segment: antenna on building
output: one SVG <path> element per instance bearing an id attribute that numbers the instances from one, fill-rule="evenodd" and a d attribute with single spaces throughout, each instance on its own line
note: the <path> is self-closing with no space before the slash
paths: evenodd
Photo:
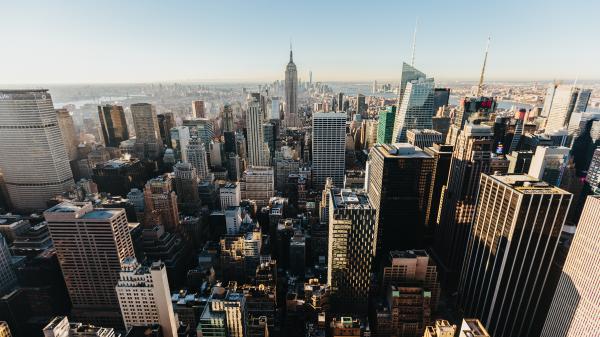
<path id="1" fill-rule="evenodd" d="M 416 46 L 416 38 L 418 23 L 418 17 L 417 17 L 413 34 L 412 52 L 411 61 L 411 66 L 414 67 L 414 63 Z"/>
<path id="2" fill-rule="evenodd" d="M 488 53 L 491 36 L 488 36 L 485 52 L 484 60 L 480 76 L 477 92 L 477 97 L 481 97 L 483 90 L 483 84 L 484 76 L 487 60 Z"/>

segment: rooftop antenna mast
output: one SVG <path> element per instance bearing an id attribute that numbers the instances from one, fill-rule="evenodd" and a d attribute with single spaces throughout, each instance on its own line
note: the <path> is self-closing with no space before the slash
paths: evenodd
<path id="1" fill-rule="evenodd" d="M 418 17 L 417 17 L 413 34 L 412 52 L 411 59 L 411 66 L 414 67 L 414 63 L 416 46 L 416 38 L 418 23 Z"/>
<path id="2" fill-rule="evenodd" d="M 488 53 L 491 36 L 488 36 L 485 52 L 484 60 L 480 76 L 477 92 L 477 97 L 481 97 L 483 90 L 483 84 L 484 76 L 487 60 Z"/>

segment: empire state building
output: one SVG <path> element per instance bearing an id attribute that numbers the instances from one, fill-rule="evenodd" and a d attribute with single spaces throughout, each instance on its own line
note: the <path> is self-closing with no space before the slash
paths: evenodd
<path id="1" fill-rule="evenodd" d="M 286 101 L 285 118 L 283 119 L 295 119 L 297 112 L 297 97 L 298 85 L 297 70 L 296 66 L 293 61 L 291 45 L 290 48 L 290 59 L 287 65 L 285 73 L 285 103 Z"/>

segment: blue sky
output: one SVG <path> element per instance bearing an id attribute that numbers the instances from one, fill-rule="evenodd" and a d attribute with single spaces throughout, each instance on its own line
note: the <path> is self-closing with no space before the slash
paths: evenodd
<path id="1" fill-rule="evenodd" d="M 290 37 L 293 42 L 295 60 L 302 78 L 307 78 L 310 68 L 315 81 L 358 80 L 393 80 L 398 79 L 402 61 L 410 61 L 412 35 L 416 18 L 419 22 L 415 65 L 430 76 L 444 80 L 478 79 L 487 36 L 492 36 L 487 76 L 491 80 L 515 79 L 519 80 L 566 79 L 600 79 L 600 1 L 584 1 L 441 1 L 422 0 L 372 1 L 268 1 L 264 0 L 214 1 L 22 1 L 0 0 L 0 29 L 3 41 L 0 56 L 0 83 L 91 83 L 169 81 L 182 80 L 261 81 L 281 79 L 287 59 Z"/>

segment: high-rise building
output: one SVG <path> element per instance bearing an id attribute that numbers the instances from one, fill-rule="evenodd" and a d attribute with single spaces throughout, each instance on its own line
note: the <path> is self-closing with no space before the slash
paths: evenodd
<path id="1" fill-rule="evenodd" d="M 260 108 L 260 104 L 257 102 L 251 102 L 248 104 L 247 119 L 248 163 L 252 166 L 268 166 L 270 156 L 268 146 L 265 142 L 263 130 L 263 113 Z"/>
<path id="2" fill-rule="evenodd" d="M 424 231 L 424 223 L 430 192 L 434 159 L 419 148 L 406 143 L 398 143 L 394 144 L 383 144 L 374 146 L 369 155 L 366 192 L 373 207 L 376 211 L 377 243 L 378 252 L 385 252 L 395 249 L 407 250 L 415 247 L 422 248 Z"/>
<path id="3" fill-rule="evenodd" d="M 132 116 L 136 135 L 135 148 L 136 152 L 140 158 L 157 159 L 161 154 L 163 146 L 155 105 L 147 103 L 137 103 L 130 106 Z"/>
<path id="4" fill-rule="evenodd" d="M 157 119 L 159 127 L 159 131 L 161 139 L 164 145 L 168 147 L 173 146 L 171 145 L 170 130 L 176 125 L 174 116 L 172 112 L 165 112 L 165 113 L 157 115 Z"/>
<path id="5" fill-rule="evenodd" d="M 119 147 L 121 142 L 129 139 L 129 134 L 126 122 L 125 114 L 122 106 L 109 104 L 102 106 L 98 106 L 98 111 L 103 140 L 106 147 Z"/>
<path id="6" fill-rule="evenodd" d="M 174 165 L 173 182 L 174 189 L 177 195 L 178 207 L 186 214 L 194 214 L 200 210 L 201 203 L 198 191 L 198 177 L 195 168 L 189 163 L 182 163 L 180 162 Z"/>
<path id="7" fill-rule="evenodd" d="M 448 106 L 449 102 L 450 94 L 450 88 L 435 88 L 434 91 L 434 104 L 433 108 L 435 113 L 437 113 L 439 109 L 439 108 L 443 107 Z"/>
<path id="8" fill-rule="evenodd" d="M 279 120 L 281 119 L 280 110 L 280 98 L 278 97 L 270 97 L 270 103 L 268 106 L 268 119 L 275 120 Z"/>
<path id="9" fill-rule="evenodd" d="M 171 148 L 175 151 L 176 158 L 181 161 L 187 161 L 187 149 L 190 142 L 190 129 L 185 126 L 177 126 L 170 129 Z"/>
<path id="10" fill-rule="evenodd" d="M 520 174 L 529 172 L 529 170 L 533 156 L 533 151 L 514 151 L 509 154 L 505 155 L 509 161 L 508 173 Z"/>
<path id="11" fill-rule="evenodd" d="M 21 211 L 41 210 L 46 208 L 46 201 L 74 187 L 73 177 L 69 162 L 68 154 L 59 128 L 59 124 L 50 94 L 44 89 L 38 90 L 0 90 L 0 97 L 0 170 L 3 175 L 5 187 L 14 208 Z"/>
<path id="12" fill-rule="evenodd" d="M 228 104 L 223 105 L 222 114 L 222 122 L 223 132 L 231 132 L 235 131 L 235 124 L 232 107 Z"/>
<path id="13" fill-rule="evenodd" d="M 404 98 L 405 94 L 406 87 L 408 83 L 414 80 L 418 80 L 422 78 L 426 78 L 426 75 L 412 66 L 404 62 L 403 63 L 401 76 L 398 93 L 398 97 L 397 110 L 399 111 L 401 105 Z"/>
<path id="14" fill-rule="evenodd" d="M 434 143 L 443 143 L 443 137 L 441 133 L 437 131 L 429 129 L 411 129 L 407 131 L 407 142 L 412 145 L 424 149 L 433 146 Z"/>
<path id="15" fill-rule="evenodd" d="M 120 327 L 124 324 L 120 312 L 115 286 L 119 279 L 120 261 L 127 257 L 134 256 L 134 249 L 129 231 L 125 209 L 95 208 L 88 202 L 78 203 L 64 202 L 45 211 L 44 218 L 46 219 L 73 307 L 73 316 L 80 318 L 84 321 L 111 327 Z"/>
<path id="16" fill-rule="evenodd" d="M 528 173 L 529 175 L 553 185 L 559 186 L 564 172 L 569 160 L 570 148 L 559 146 L 538 146 L 532 158 Z"/>
<path id="17" fill-rule="evenodd" d="M 358 94 L 357 97 L 357 106 L 356 110 L 357 114 L 363 117 L 367 117 L 366 116 L 368 106 L 365 101 L 365 96 L 362 94 Z"/>
<path id="18" fill-rule="evenodd" d="M 377 132 L 377 143 L 384 144 L 388 144 L 392 142 L 392 138 L 394 126 L 394 122 L 396 114 L 396 106 L 388 106 L 387 108 L 379 113 L 378 127 Z"/>
<path id="19" fill-rule="evenodd" d="M 196 100 L 192 102 L 192 113 L 194 118 L 206 118 L 205 111 L 205 105 L 203 100 Z"/>
<path id="20" fill-rule="evenodd" d="M 434 143 L 432 147 L 428 147 L 424 149 L 425 153 L 433 157 L 434 163 L 432 174 L 432 179 L 429 200 L 428 198 L 429 203 L 426 210 L 425 219 L 426 233 L 425 231 L 426 240 L 429 240 L 435 231 L 438 221 L 439 210 L 442 199 L 442 192 L 445 185 L 447 184 L 452 156 L 453 150 L 452 145 Z"/>
<path id="21" fill-rule="evenodd" d="M 192 137 L 189 142 L 186 148 L 186 162 L 189 162 L 196 171 L 198 177 L 201 181 L 205 180 L 208 176 L 209 172 L 209 167 L 207 157 L 206 149 L 204 145 L 201 140 L 197 137 Z"/>
<path id="22" fill-rule="evenodd" d="M 190 119 L 183 120 L 183 126 L 188 127 L 191 138 L 192 137 L 196 136 L 203 142 L 207 151 L 209 150 L 209 145 L 213 139 L 214 135 L 214 128 L 212 120 L 205 118 L 194 118 Z"/>
<path id="23" fill-rule="evenodd" d="M 345 165 L 346 113 L 331 113 L 314 113 L 313 118 L 312 152 L 313 166 L 313 183 L 316 188 L 323 188 L 325 181 L 329 176 L 332 179 L 335 186 L 343 186 Z"/>
<path id="24" fill-rule="evenodd" d="M 169 231 L 177 229 L 179 226 L 179 211 L 177 202 L 178 198 L 173 188 L 173 178 L 172 174 L 167 174 L 148 180 L 144 189 L 145 211 L 149 219 L 151 214 L 155 213 L 159 218 L 161 224 Z"/>
<path id="25" fill-rule="evenodd" d="M 491 127 L 483 125 L 467 124 L 458 136 L 453 152 L 448 181 L 442 192 L 442 203 L 440 211 L 438 224 L 435 235 L 434 252 L 440 271 L 440 277 L 443 283 L 450 289 L 455 288 L 458 280 L 458 276 L 463 260 L 470 227 L 473 217 L 476 205 L 477 192 L 479 187 L 479 178 L 481 173 L 489 173 L 491 162 L 491 155 L 493 140 Z"/>
<path id="26" fill-rule="evenodd" d="M 275 195 L 274 184 L 274 172 L 272 167 L 264 166 L 250 166 L 244 172 L 240 183 L 241 199 L 247 199 L 254 200 L 259 208 L 268 205 L 270 198 Z"/>
<path id="27" fill-rule="evenodd" d="M 453 121 L 452 125 L 457 127 L 458 131 L 462 130 L 462 129 L 468 121 L 475 122 L 482 119 L 486 119 L 489 115 L 495 111 L 497 104 L 495 98 L 480 96 L 478 97 L 466 97 L 460 100 L 458 109 L 456 109 L 453 116 Z M 445 141 L 449 144 L 454 145 L 455 138 L 449 137 L 453 139 Z M 459 136 L 456 132 L 455 137 Z"/>
<path id="28" fill-rule="evenodd" d="M 58 124 L 64 143 L 66 147 L 69 160 L 72 161 L 77 159 L 77 148 L 79 144 L 78 137 L 75 130 L 73 119 L 69 111 L 65 109 L 56 109 Z"/>
<path id="29" fill-rule="evenodd" d="M 548 117 L 549 114 L 551 109 L 555 93 L 558 86 L 557 82 L 556 83 L 549 84 L 545 95 L 544 102 L 541 114 L 542 117 Z"/>
<path id="30" fill-rule="evenodd" d="M 121 265 L 120 277 L 116 286 L 116 290 L 122 315 L 127 329 L 138 326 L 147 326 L 157 324 L 161 327 L 162 334 L 166 337 L 177 337 L 178 322 L 175 317 L 171 300 L 171 295 L 164 263 L 160 262 L 155 262 L 148 266 L 144 266 L 139 264 L 135 257 L 129 257 L 122 260 Z"/>
<path id="31" fill-rule="evenodd" d="M 125 197 L 132 188 L 142 188 L 145 182 L 148 177 L 144 165 L 139 159 L 130 157 L 122 157 L 122 158 L 110 160 L 96 164 L 92 171 L 93 171 L 92 179 L 97 186 L 99 192 L 109 193 L 113 195 L 119 195 Z"/>
<path id="32" fill-rule="evenodd" d="M 600 229 L 597 222 L 600 217 L 600 196 L 589 196 L 586 202 L 573 239 L 571 243 L 565 264 L 541 333 L 541 337 L 563 336 L 567 337 L 592 336 L 600 330 L 600 321 L 596 319 L 600 310 L 600 299 L 597 294 L 600 287 L 600 270 L 595 262 L 600 259 Z"/>
<path id="33" fill-rule="evenodd" d="M 562 129 L 567 128 L 573 113 L 581 113 L 586 111 L 591 94 L 591 90 L 587 89 L 582 89 L 574 86 L 566 85 L 561 85 L 556 88 L 553 96 L 546 123 L 545 130 L 549 132 Z"/>
<path id="34" fill-rule="evenodd" d="M 594 151 L 586 177 L 586 182 L 589 186 L 591 191 L 596 194 L 600 194 L 600 148 L 596 148 L 596 150 Z"/>
<path id="35" fill-rule="evenodd" d="M 392 139 L 396 142 L 406 142 L 406 132 L 410 129 L 432 129 L 432 119 L 435 114 L 433 109 L 434 93 L 434 82 L 432 78 L 421 78 L 407 83 L 403 98 L 396 115 L 394 123 L 394 129 Z"/>
<path id="36" fill-rule="evenodd" d="M 294 64 L 293 59 L 292 51 L 290 45 L 290 57 L 289 62 L 286 67 L 285 74 L 285 111 L 286 113 L 284 119 L 291 118 L 295 117 L 298 112 L 297 101 L 298 82 L 296 65 Z"/>
<path id="37" fill-rule="evenodd" d="M 219 191 L 220 199 L 220 204 L 222 211 L 228 207 L 232 206 L 236 207 L 240 205 L 241 199 L 240 185 L 236 182 L 232 182 L 224 185 L 220 187 Z"/>
<path id="38" fill-rule="evenodd" d="M 538 332 L 531 330 L 536 323 L 545 318 L 547 308 L 540 306 L 543 291 L 547 285 L 547 279 L 572 198 L 572 194 L 527 175 L 492 175 L 482 174 L 476 211 L 469 235 L 463 268 L 460 276 L 458 301 L 464 313 L 470 317 L 480 317 L 492 335 L 497 337 L 530 336 Z"/>
<path id="39" fill-rule="evenodd" d="M 329 226 L 327 282 L 331 289 L 331 303 L 333 312 L 345 313 L 366 314 L 370 287 L 372 266 L 376 248 L 376 213 L 366 194 L 351 190 L 332 188 L 329 194 Z"/>
<path id="40" fill-rule="evenodd" d="M 0 294 L 4 295 L 14 287 L 17 283 L 17 277 L 13 269 L 12 264 L 12 258 L 11 254 L 9 250 L 8 244 L 5 239 L 4 235 L 0 234 Z"/>
<path id="41" fill-rule="evenodd" d="M 343 110 L 344 97 L 344 93 L 340 92 L 337 95 L 337 109 L 333 110 L 337 112 L 342 112 L 346 110 Z"/>

